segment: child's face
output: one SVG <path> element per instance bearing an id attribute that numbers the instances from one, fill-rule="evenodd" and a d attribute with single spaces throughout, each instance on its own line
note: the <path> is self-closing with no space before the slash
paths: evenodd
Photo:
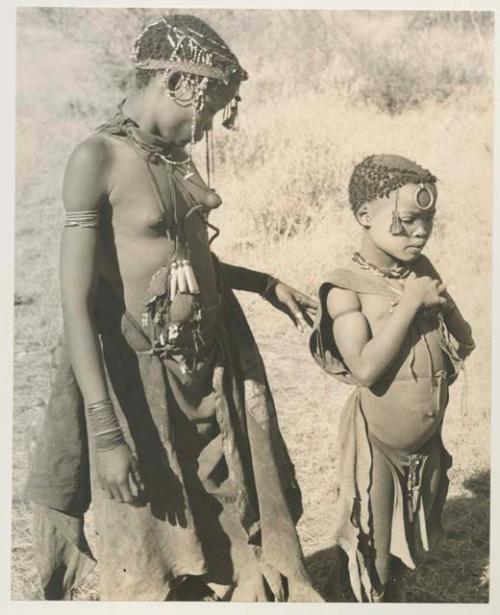
<path id="1" fill-rule="evenodd" d="M 367 218 L 362 223 L 375 245 L 384 252 L 399 261 L 410 262 L 414 260 L 420 255 L 432 232 L 434 215 L 436 210 L 437 190 L 434 184 L 424 184 L 434 197 L 432 206 L 424 211 L 417 205 L 416 194 L 422 185 L 408 184 L 399 189 L 398 200 L 398 212 L 404 231 L 398 235 L 393 235 L 390 230 L 396 199 L 396 191 L 391 192 L 389 197 L 375 200 L 367 204 Z"/>

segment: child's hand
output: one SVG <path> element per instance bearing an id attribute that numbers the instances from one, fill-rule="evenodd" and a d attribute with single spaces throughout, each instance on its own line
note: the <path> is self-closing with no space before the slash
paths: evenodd
<path id="1" fill-rule="evenodd" d="M 409 300 L 413 302 L 417 305 L 417 309 L 423 309 L 440 307 L 445 305 L 447 301 L 443 294 L 446 289 L 445 285 L 439 281 L 428 276 L 417 277 L 413 272 L 405 281 L 404 292 L 404 296 Z"/>

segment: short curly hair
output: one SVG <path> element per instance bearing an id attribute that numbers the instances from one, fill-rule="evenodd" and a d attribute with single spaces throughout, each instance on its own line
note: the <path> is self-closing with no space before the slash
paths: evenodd
<path id="1" fill-rule="evenodd" d="M 371 155 L 355 166 L 349 182 L 349 199 L 353 213 L 357 212 L 360 206 L 377 198 L 386 197 L 393 191 L 409 183 L 434 183 L 438 180 L 432 173 L 411 160 L 402 156 L 389 154 Z"/>

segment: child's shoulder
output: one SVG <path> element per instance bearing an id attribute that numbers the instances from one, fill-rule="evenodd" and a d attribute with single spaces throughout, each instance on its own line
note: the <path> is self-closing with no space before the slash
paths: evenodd
<path id="1" fill-rule="evenodd" d="M 353 290 L 343 288 L 336 286 L 332 286 L 329 290 L 326 299 L 326 306 L 329 316 L 333 320 L 341 314 L 348 312 L 354 312 L 361 311 L 361 303 L 357 293 Z"/>
<path id="2" fill-rule="evenodd" d="M 440 275 L 431 261 L 427 256 L 422 254 L 413 264 L 412 270 L 419 276 L 427 276 L 431 277 L 435 279 L 441 280 Z"/>

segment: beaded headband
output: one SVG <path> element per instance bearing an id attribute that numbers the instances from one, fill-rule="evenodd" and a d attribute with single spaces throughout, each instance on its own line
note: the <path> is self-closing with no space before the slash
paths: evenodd
<path id="1" fill-rule="evenodd" d="M 139 69 L 152 70 L 163 70 L 173 72 L 182 72 L 210 78 L 222 81 L 227 85 L 230 81 L 232 76 L 237 74 L 238 70 L 233 67 L 226 70 L 206 64 L 201 64 L 188 61 L 176 61 L 156 59 L 152 59 L 142 62 L 138 62 L 134 65 Z"/>

